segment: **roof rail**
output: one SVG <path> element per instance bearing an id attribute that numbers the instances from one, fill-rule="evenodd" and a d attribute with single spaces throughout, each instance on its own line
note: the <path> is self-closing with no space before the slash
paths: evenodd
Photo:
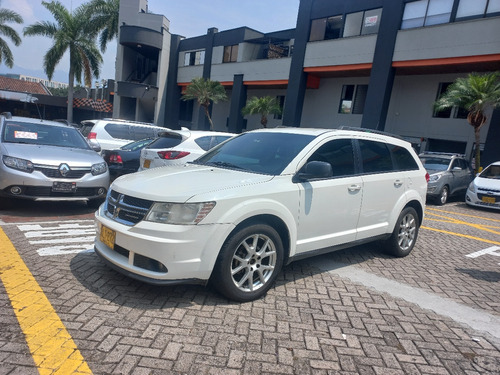
<path id="1" fill-rule="evenodd" d="M 11 119 L 12 117 L 12 116 L 11 112 L 3 112 L 1 113 L 0 114 L 0 115 L 6 117 L 7 119 Z"/>
<path id="2" fill-rule="evenodd" d="M 457 153 L 453 153 L 434 151 L 424 151 L 419 154 L 420 155 L 436 155 L 451 156 L 455 156 L 464 157 L 467 155 L 465 154 Z"/>
<path id="3" fill-rule="evenodd" d="M 388 136 L 399 139 L 404 140 L 404 138 L 399 135 L 387 132 L 374 129 L 346 126 L 341 126 L 337 128 L 340 130 L 358 131 L 361 132 L 376 134 Z"/>

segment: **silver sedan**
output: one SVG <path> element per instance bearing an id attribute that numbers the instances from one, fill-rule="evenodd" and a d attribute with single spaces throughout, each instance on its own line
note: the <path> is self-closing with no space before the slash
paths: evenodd
<path id="1" fill-rule="evenodd" d="M 4 202 L 10 198 L 19 198 L 35 200 L 86 200 L 90 206 L 96 206 L 101 203 L 107 192 L 109 184 L 109 172 L 106 164 L 100 155 L 91 148 L 85 139 L 75 128 L 56 122 L 20 117 L 13 117 L 8 114 L 3 114 L 0 118 L 0 156 L 2 160 L 0 164 L 0 195 Z"/>

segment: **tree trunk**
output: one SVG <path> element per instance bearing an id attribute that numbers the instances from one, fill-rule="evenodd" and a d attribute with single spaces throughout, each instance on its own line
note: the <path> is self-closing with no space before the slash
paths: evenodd
<path id="1" fill-rule="evenodd" d="M 67 121 L 70 123 L 74 122 L 73 121 L 73 108 L 74 88 L 74 70 L 70 64 L 69 74 L 68 91 L 67 115 Z"/>
<path id="2" fill-rule="evenodd" d="M 483 113 L 479 111 L 480 112 L 469 112 L 467 118 L 470 125 L 474 127 L 475 143 L 475 159 L 474 157 L 475 165 L 475 174 L 479 173 L 481 167 L 480 164 L 480 130 L 482 126 L 486 123 L 487 117 Z"/>
<path id="3" fill-rule="evenodd" d="M 474 128 L 475 138 L 475 174 L 479 173 L 480 169 L 480 127 L 476 127 Z"/>
<path id="4" fill-rule="evenodd" d="M 208 106 L 204 106 L 205 112 L 205 114 L 209 121 L 210 125 L 210 130 L 213 131 L 214 127 L 214 125 L 211 118 L 209 113 L 209 109 Z"/>
<path id="5" fill-rule="evenodd" d="M 266 116 L 264 114 L 261 118 L 261 123 L 265 129 L 266 127 L 267 129 L 267 125 L 268 121 Z"/>

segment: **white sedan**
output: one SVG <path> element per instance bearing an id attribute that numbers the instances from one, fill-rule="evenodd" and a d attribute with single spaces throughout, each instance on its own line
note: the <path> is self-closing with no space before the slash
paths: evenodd
<path id="1" fill-rule="evenodd" d="M 195 131 L 184 129 L 183 130 L 167 131 L 160 134 L 158 138 L 151 143 L 141 151 L 139 171 L 164 166 L 183 164 L 196 159 L 210 149 L 230 138 L 236 134 L 210 131 Z"/>
<path id="2" fill-rule="evenodd" d="M 466 196 L 466 202 L 468 205 L 500 209 L 500 160 L 491 164 L 482 171 L 469 185 Z"/>

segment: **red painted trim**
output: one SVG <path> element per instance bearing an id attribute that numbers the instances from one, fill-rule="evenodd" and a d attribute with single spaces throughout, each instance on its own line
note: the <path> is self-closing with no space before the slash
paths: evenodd
<path id="1" fill-rule="evenodd" d="M 393 61 L 392 66 L 397 68 L 402 67 L 417 67 L 432 66 L 455 65 L 466 64 L 470 63 L 493 62 L 500 62 L 500 54 L 494 54 L 490 55 L 468 56 L 447 58 L 427 59 L 418 60 L 398 61 Z"/>
<path id="2" fill-rule="evenodd" d="M 334 72 L 345 71 L 360 70 L 371 69 L 372 67 L 372 63 L 365 63 L 361 64 L 356 64 L 340 65 L 332 66 L 310 67 L 306 67 L 304 68 L 304 72 L 311 73 L 317 73 Z"/>

